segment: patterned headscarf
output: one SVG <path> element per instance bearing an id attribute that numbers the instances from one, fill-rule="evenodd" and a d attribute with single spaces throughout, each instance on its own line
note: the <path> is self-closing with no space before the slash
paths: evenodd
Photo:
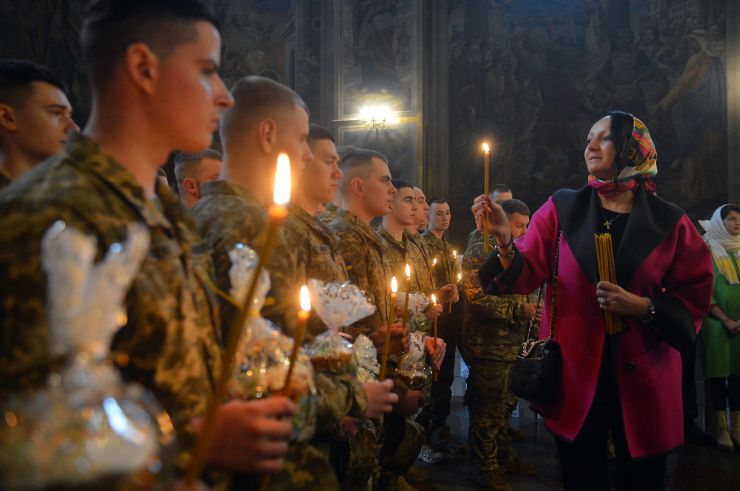
<path id="1" fill-rule="evenodd" d="M 592 175 L 589 176 L 589 186 L 595 188 L 600 194 L 611 195 L 634 189 L 638 186 L 640 182 L 644 182 L 648 192 L 654 193 L 656 188 L 654 178 L 657 173 L 657 151 L 646 125 L 638 118 L 631 114 L 618 112 L 608 113 L 612 120 L 612 128 L 614 128 L 614 117 L 627 117 L 632 118 L 632 127 L 627 141 L 617 149 L 617 155 L 613 166 L 614 178 L 608 181 L 603 181 Z"/>
<path id="2" fill-rule="evenodd" d="M 740 284 L 737 271 L 728 254 L 735 254 L 736 261 L 740 261 L 740 235 L 736 236 L 729 233 L 724 224 L 721 214 L 722 209 L 728 205 L 722 205 L 714 211 L 711 220 L 700 220 L 699 223 L 706 232 L 704 238 L 711 251 L 717 269 L 725 278 L 729 284 Z"/>

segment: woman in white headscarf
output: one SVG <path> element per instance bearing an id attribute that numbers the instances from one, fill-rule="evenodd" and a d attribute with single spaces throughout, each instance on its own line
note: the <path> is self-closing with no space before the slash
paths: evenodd
<path id="1" fill-rule="evenodd" d="M 705 373 L 710 382 L 712 401 L 717 421 L 717 444 L 720 449 L 731 451 L 736 447 L 740 450 L 740 206 L 727 204 L 716 209 L 710 221 L 700 221 L 700 225 L 707 231 L 704 237 L 712 253 L 714 272 L 714 286 L 710 314 L 705 318 L 701 335 L 704 357 Z M 728 398 L 732 420 L 732 428 L 730 432 L 726 413 Z"/>

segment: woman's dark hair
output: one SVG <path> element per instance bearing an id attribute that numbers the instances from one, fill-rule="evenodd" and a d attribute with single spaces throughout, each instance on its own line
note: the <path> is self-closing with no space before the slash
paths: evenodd
<path id="1" fill-rule="evenodd" d="M 728 204 L 724 206 L 723 206 L 720 211 L 720 215 L 723 220 L 731 213 L 729 212 L 735 212 L 739 214 L 740 214 L 740 206 L 733 204 Z"/>
<path id="2" fill-rule="evenodd" d="M 613 170 L 615 176 L 626 166 L 626 157 L 625 152 L 628 144 L 632 136 L 633 122 L 633 116 L 623 111 L 609 111 L 606 116 L 609 116 L 611 121 L 611 132 L 612 140 L 616 150 L 616 155 Z"/>

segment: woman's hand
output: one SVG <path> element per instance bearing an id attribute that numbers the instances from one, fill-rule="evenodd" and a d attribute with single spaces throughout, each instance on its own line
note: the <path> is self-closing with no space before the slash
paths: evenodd
<path id="1" fill-rule="evenodd" d="M 605 281 L 602 281 L 597 284 L 597 301 L 601 310 L 623 316 L 633 317 L 641 319 L 647 318 L 650 314 L 650 307 L 648 299 L 634 294 L 613 283 Z"/>
<path id="2" fill-rule="evenodd" d="M 510 228 L 508 218 L 505 212 L 501 206 L 492 202 L 485 195 L 480 195 L 475 199 L 471 210 L 474 215 L 477 229 L 483 233 L 483 225 L 487 217 L 488 223 L 489 231 L 495 234 L 497 243 L 502 244 L 506 244 L 510 242 L 511 238 Z"/>

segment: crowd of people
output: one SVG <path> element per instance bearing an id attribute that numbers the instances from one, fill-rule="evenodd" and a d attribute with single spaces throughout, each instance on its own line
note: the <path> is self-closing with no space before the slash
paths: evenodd
<path id="1" fill-rule="evenodd" d="M 535 465 L 518 457 L 512 442 L 524 437 L 509 421 L 518 401 L 507 381 L 530 327 L 549 326 L 562 351 L 562 379 L 555 402 L 532 404 L 556 439 L 566 489 L 609 489 L 608 440 L 615 446 L 617 489 L 663 489 L 667 454 L 683 443 L 682 354 L 690 351 L 703 321 L 701 343 L 717 421 L 717 445 L 728 450 L 740 445 L 740 303 L 738 260 L 740 252 L 740 206 L 723 205 L 706 224 L 704 239 L 681 209 L 654 194 L 658 157 L 646 126 L 634 115 L 613 111 L 591 127 L 584 154 L 590 183 L 580 190 L 558 190 L 535 214 L 502 183 L 472 204 L 477 226 L 460 252 L 446 239 L 452 212 L 444 197 L 428 197 L 418 185 L 392 177 L 387 157 L 374 150 L 338 146 L 331 132 L 310 122 L 310 109 L 295 91 L 266 77 L 246 76 L 228 91 L 218 74 L 221 46 L 217 22 L 201 1 L 91 1 L 81 27 L 81 44 L 94 102 L 84 131 L 75 124 L 64 84 L 48 69 L 24 60 L 0 60 L 0 372 L 2 401 L 43 386 L 65 360 L 50 347 L 47 281 L 42 265 L 42 236 L 58 220 L 96 239 L 98 260 L 111 245 L 125 241 L 129 222 L 141 222 L 148 230 L 151 243 L 125 299 L 126 319 L 111 343 L 111 358 L 125 380 L 145 386 L 171 417 L 179 448 L 176 465 L 182 472 L 191 460 L 214 385 L 224 365 L 224 342 L 241 307 L 228 298 L 232 248 L 240 243 L 260 251 L 265 241 L 276 161 L 282 152 L 290 158 L 293 187 L 287 215 L 266 266 L 271 285 L 260 314 L 290 337 L 297 333 L 298 287 L 311 279 L 357 285 L 376 308 L 373 313 L 342 330 L 350 341 L 366 335 L 379 352 L 390 345 L 389 380 L 360 381 L 356 375 L 317 368 L 314 381 L 318 390 L 315 429 L 307 442 L 291 440 L 296 402 L 282 395 L 250 400 L 232 399 L 218 406 L 201 485 L 255 490 L 261 475 L 270 474 L 269 489 L 409 489 L 425 475 L 414 462 L 441 463 L 448 454 L 468 452 L 482 488 L 508 490 L 507 473 L 535 475 Z M 465 399 L 470 421 L 467 446 L 452 439 L 448 425 L 457 350 L 470 368 Z M 397 305 L 389 305 L 390 278 L 405 279 L 407 264 L 413 273 L 401 292 L 437 297 L 404 325 Z M 412 386 L 393 371 L 413 343 L 419 344 L 435 374 L 422 386 Z M 617 283 L 599 278 L 593 236 L 604 232 L 613 236 Z M 606 334 L 604 312 L 621 317 L 622 333 Z M 328 329 L 314 314 L 308 319 L 308 341 Z M 175 195 L 160 169 L 167 160 L 174 161 Z M 221 152 L 211 148 L 218 129 Z M 183 480 L 173 477 L 172 489 L 184 487 Z"/>

